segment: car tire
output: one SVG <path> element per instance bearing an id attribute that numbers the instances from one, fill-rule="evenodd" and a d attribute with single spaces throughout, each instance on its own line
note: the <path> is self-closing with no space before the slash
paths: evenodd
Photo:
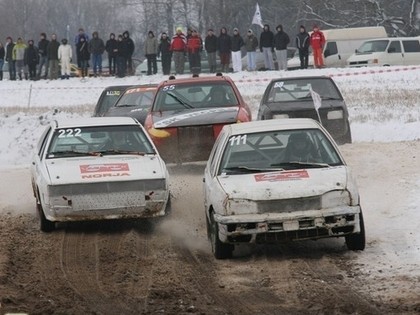
<path id="1" fill-rule="evenodd" d="M 361 211 L 359 215 L 360 229 L 360 233 L 356 233 L 345 236 L 345 241 L 348 249 L 351 250 L 364 250 L 366 241 L 365 238 L 365 230 L 363 216 Z"/>
<path id="2" fill-rule="evenodd" d="M 213 214 L 211 214 L 211 239 L 212 251 L 216 259 L 224 259 L 231 258 L 234 247 L 234 245 L 221 242 L 219 238 L 219 230 L 218 225 L 214 218 Z"/>
<path id="3" fill-rule="evenodd" d="M 52 232 L 55 228 L 55 222 L 51 221 L 46 218 L 40 202 L 37 197 L 37 208 L 40 220 L 40 230 L 43 232 Z"/>

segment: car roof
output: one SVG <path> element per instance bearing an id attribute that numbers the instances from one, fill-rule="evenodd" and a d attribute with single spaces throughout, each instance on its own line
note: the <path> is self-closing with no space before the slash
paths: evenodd
<path id="1" fill-rule="evenodd" d="M 134 86 L 132 85 L 116 85 L 114 86 L 108 86 L 104 88 L 104 91 L 113 90 L 126 90 L 128 88 Z"/>
<path id="2" fill-rule="evenodd" d="M 232 79 L 228 76 L 223 76 L 216 75 L 212 76 L 204 76 L 175 79 L 170 79 L 163 81 L 158 86 L 162 86 L 174 84 L 180 84 L 197 83 L 197 82 L 201 83 L 222 82 L 226 82 L 233 83 Z"/>
<path id="3" fill-rule="evenodd" d="M 84 117 L 86 118 L 64 119 L 58 119 L 51 123 L 57 128 L 70 128 L 79 127 L 100 126 L 105 126 L 128 125 L 140 125 L 134 118 L 130 117 Z"/>
<path id="4" fill-rule="evenodd" d="M 254 121 L 234 124 L 227 125 L 223 128 L 227 128 L 231 135 L 236 135 L 254 133 L 270 131 L 277 130 L 290 130 L 313 129 L 323 129 L 318 122 L 312 119 L 306 118 L 291 118 L 289 119 L 275 119 Z"/>
<path id="5" fill-rule="evenodd" d="M 272 82 L 280 81 L 295 80 L 300 79 L 298 80 L 306 79 L 310 80 L 311 79 L 325 79 L 332 80 L 332 78 L 328 76 L 322 75 L 320 76 L 304 76 L 290 77 L 286 77 L 282 78 L 272 79 Z"/>

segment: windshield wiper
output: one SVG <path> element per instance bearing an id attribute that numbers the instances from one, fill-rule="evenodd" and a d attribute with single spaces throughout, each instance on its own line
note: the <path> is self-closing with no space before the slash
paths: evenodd
<path id="1" fill-rule="evenodd" d="M 131 107 L 136 106 L 138 105 L 125 104 L 121 104 L 123 105 L 115 105 L 115 107 Z"/>
<path id="2" fill-rule="evenodd" d="M 107 150 L 103 150 L 95 152 L 91 152 L 98 154 L 102 156 L 104 154 L 126 154 L 139 155 L 143 156 L 147 154 L 155 154 L 153 153 L 148 153 L 140 151 L 124 150 L 111 149 Z"/>
<path id="3" fill-rule="evenodd" d="M 98 156 L 101 154 L 98 152 L 91 152 L 83 151 L 71 150 L 68 150 L 64 151 L 60 151 L 50 152 L 48 153 L 48 157 L 54 156 L 65 155 L 85 156 Z"/>
<path id="4" fill-rule="evenodd" d="M 229 172 L 246 173 L 257 173 L 261 172 L 278 171 L 282 171 L 285 169 L 281 168 L 258 168 L 243 166 L 237 166 L 235 167 L 231 167 L 223 168 L 222 174 L 223 173 Z"/>
<path id="5" fill-rule="evenodd" d="M 186 102 L 174 94 L 170 92 L 167 92 L 168 95 L 172 97 L 176 100 L 182 105 L 186 108 L 191 109 L 192 109 L 195 107 L 190 104 Z"/>
<path id="6" fill-rule="evenodd" d="M 292 168 L 323 168 L 330 167 L 330 165 L 326 163 L 308 162 L 291 161 L 289 162 L 274 163 L 269 165 L 274 167 L 278 166 L 279 167 L 283 167 L 286 169 L 291 167 Z"/>

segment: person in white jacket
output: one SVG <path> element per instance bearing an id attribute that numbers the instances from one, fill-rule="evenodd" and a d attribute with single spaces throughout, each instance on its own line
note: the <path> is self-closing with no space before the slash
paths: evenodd
<path id="1" fill-rule="evenodd" d="M 69 79 L 70 75 L 70 65 L 72 58 L 72 49 L 70 44 L 69 46 L 67 39 L 62 39 L 61 44 L 59 47 L 58 52 L 58 58 L 61 64 L 61 79 Z"/>

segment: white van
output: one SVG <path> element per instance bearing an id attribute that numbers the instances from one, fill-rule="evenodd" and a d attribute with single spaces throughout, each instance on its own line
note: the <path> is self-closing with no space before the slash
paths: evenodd
<path id="1" fill-rule="evenodd" d="M 363 27 L 325 30 L 321 30 L 323 33 L 326 40 L 323 51 L 324 57 L 324 65 L 327 67 L 347 67 L 347 60 L 362 43 L 368 39 L 382 38 L 387 36 L 385 28 L 381 26 L 376 26 L 374 27 Z M 288 60 L 288 69 L 300 69 L 300 61 L 297 50 L 294 58 Z M 314 61 L 312 51 L 309 55 L 308 66 L 309 68 L 313 68 Z"/>
<path id="2" fill-rule="evenodd" d="M 348 65 L 351 67 L 374 66 L 408 65 L 420 65 L 420 37 L 392 37 L 390 38 L 385 38 L 365 41 L 348 60 Z"/>

